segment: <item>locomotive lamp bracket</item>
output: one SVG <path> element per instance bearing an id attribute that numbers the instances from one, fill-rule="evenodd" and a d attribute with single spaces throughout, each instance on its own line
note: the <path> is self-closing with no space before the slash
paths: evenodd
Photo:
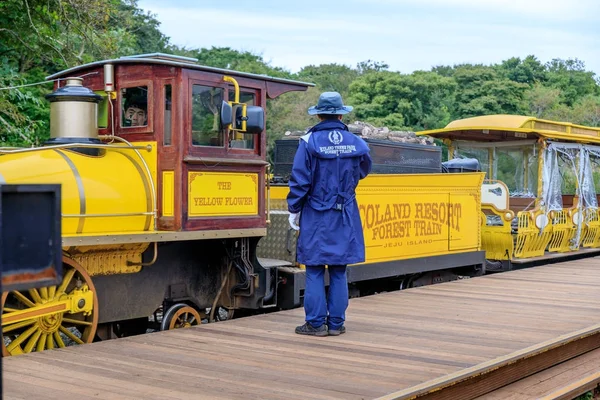
<path id="1" fill-rule="evenodd" d="M 234 101 L 223 101 L 220 114 L 222 128 L 226 128 L 233 132 L 239 140 L 242 134 L 259 134 L 263 132 L 264 128 L 264 111 L 262 107 L 256 106 L 249 106 L 245 103 L 240 102 L 240 90 L 238 82 L 233 78 L 229 76 L 224 76 L 223 81 L 233 84 L 234 88 Z"/>

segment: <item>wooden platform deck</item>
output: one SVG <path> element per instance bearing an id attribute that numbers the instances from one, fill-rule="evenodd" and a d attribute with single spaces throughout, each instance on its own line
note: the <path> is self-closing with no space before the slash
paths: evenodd
<path id="1" fill-rule="evenodd" d="M 303 322 L 303 310 L 299 309 L 199 326 L 194 328 L 162 332 L 21 356 L 3 358 L 5 399 L 262 399 L 354 399 L 395 398 L 395 393 L 504 356 L 554 338 L 600 323 L 600 258 L 580 260 L 366 297 L 351 300 L 347 316 L 347 333 L 341 336 L 320 338 L 295 335 L 294 327 Z"/>
<path id="2" fill-rule="evenodd" d="M 490 393 L 477 398 L 476 400 L 549 400 L 566 399 L 571 400 L 580 395 L 595 388 L 600 383 L 600 349 L 597 349 L 528 377 Z"/>

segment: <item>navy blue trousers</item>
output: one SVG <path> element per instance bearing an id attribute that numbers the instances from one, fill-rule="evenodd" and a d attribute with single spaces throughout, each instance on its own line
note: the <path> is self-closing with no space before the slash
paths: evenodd
<path id="1" fill-rule="evenodd" d="M 306 266 L 306 283 L 304 297 L 304 306 L 306 317 L 306 321 L 315 328 L 317 328 L 324 324 L 328 325 L 329 329 L 340 329 L 345 320 L 345 312 L 348 306 L 348 289 L 346 271 L 346 265 L 332 265 L 328 266 L 329 276 L 329 287 L 327 295 L 326 294 L 324 281 L 325 267 L 321 265 L 319 266 Z"/>

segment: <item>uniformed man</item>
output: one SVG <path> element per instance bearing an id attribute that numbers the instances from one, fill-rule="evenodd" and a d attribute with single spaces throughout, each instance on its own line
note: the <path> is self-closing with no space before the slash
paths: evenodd
<path id="1" fill-rule="evenodd" d="M 372 163 L 367 145 L 364 140 L 348 131 L 347 127 L 341 120 L 343 115 L 352 111 L 352 106 L 345 106 L 338 92 L 326 92 L 321 94 L 317 105 L 309 108 L 308 113 L 319 117 L 320 122 L 301 137 L 299 146 L 295 156 L 289 183 L 290 192 L 287 198 L 290 225 L 299 232 L 297 248 L 297 261 L 306 266 L 306 284 L 304 298 L 305 324 L 296 328 L 295 333 L 316 336 L 339 335 L 345 332 L 345 312 L 348 306 L 348 291 L 346 265 L 365 261 L 364 241 L 360 216 L 355 194 L 358 183 L 370 173 Z M 329 273 L 329 289 L 326 297 L 324 281 L 325 264 Z"/>

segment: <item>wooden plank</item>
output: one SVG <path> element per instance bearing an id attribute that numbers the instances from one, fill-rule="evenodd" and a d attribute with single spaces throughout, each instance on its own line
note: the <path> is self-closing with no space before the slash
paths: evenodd
<path id="1" fill-rule="evenodd" d="M 296 335 L 293 329 L 304 322 L 304 310 L 298 309 L 204 325 L 188 329 L 155 333 L 3 359 L 6 398 L 44 398 L 43 393 L 57 393 L 56 398 L 67 399 L 73 398 L 216 399 L 282 399 L 295 398 L 318 399 L 371 399 L 402 391 L 414 391 L 427 382 L 448 380 L 519 353 L 582 329 L 600 320 L 600 270 L 597 266 L 599 259 L 581 260 L 353 299 L 347 313 L 347 333 L 337 337 L 318 338 Z"/>
<path id="2" fill-rule="evenodd" d="M 600 372 L 597 372 L 575 381 L 566 386 L 555 391 L 540 399 L 542 400 L 570 400 L 591 390 L 596 388 L 600 383 Z"/>
<path id="3" fill-rule="evenodd" d="M 588 328 L 547 341 L 499 358 L 419 385 L 378 398 L 378 400 L 404 400 L 420 398 L 427 399 L 474 399 L 478 396 L 513 382 L 523 376 L 535 373 L 561 362 L 577 356 L 600 346 L 600 323 Z"/>
<path id="4" fill-rule="evenodd" d="M 600 349 L 597 349 L 538 373 L 520 380 L 476 399 L 477 400 L 522 400 L 545 399 L 572 399 L 583 393 L 596 387 L 600 381 Z"/>

